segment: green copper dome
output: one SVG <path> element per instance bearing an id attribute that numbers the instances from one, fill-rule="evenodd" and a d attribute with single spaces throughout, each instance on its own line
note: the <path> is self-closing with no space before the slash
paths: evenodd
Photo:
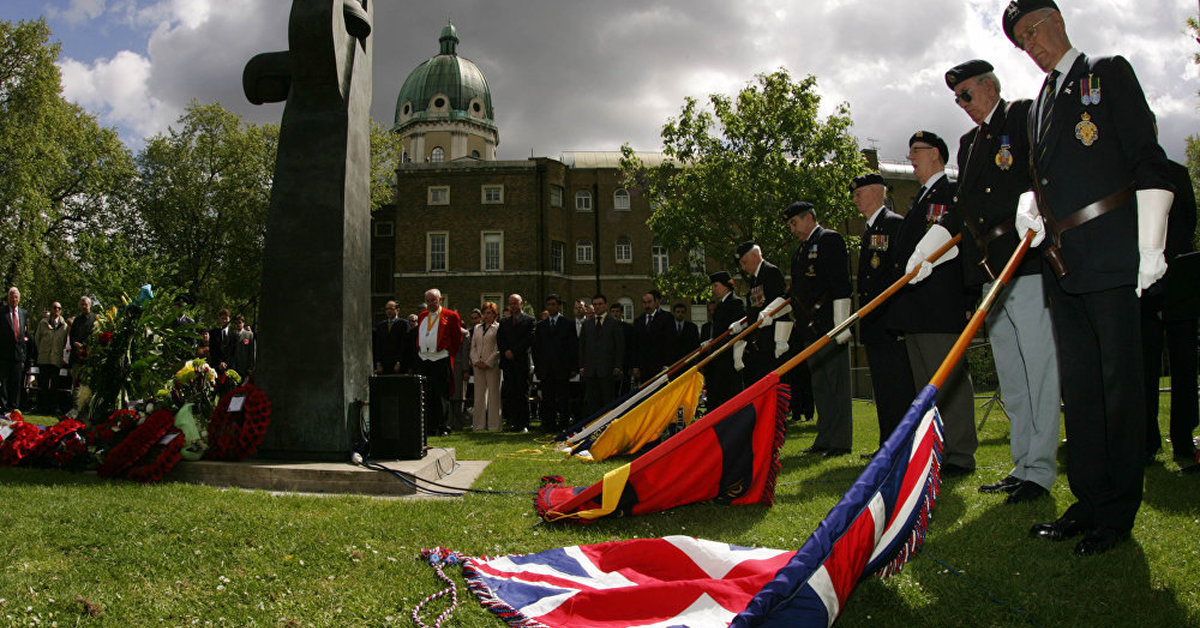
<path id="1" fill-rule="evenodd" d="M 418 122 L 436 120 L 466 120 L 494 129 L 494 115 L 489 87 L 483 74 L 475 63 L 456 54 L 458 40 L 455 27 L 449 23 L 441 30 L 439 54 L 421 64 L 410 73 L 400 90 L 396 105 L 394 131 Z"/>

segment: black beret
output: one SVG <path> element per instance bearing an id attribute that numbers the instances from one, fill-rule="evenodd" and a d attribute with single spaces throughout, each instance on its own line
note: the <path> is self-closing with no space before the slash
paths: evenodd
<path id="1" fill-rule="evenodd" d="M 752 240 L 739 244 L 735 250 L 735 254 L 734 259 L 735 263 L 740 262 L 741 258 L 758 244 Z"/>
<path id="2" fill-rule="evenodd" d="M 880 173 L 874 172 L 870 172 L 856 177 L 849 183 L 849 191 L 852 193 L 857 189 L 864 186 L 877 184 L 887 186 L 886 182 Z"/>
<path id="3" fill-rule="evenodd" d="M 1047 8 L 1059 11 L 1057 5 L 1051 0 L 1013 0 L 1005 10 L 1002 20 L 1003 29 L 1008 38 L 1019 47 L 1014 32 L 1014 28 L 1018 21 L 1026 15 L 1035 11 Z"/>
<path id="4" fill-rule="evenodd" d="M 789 205 L 784 211 L 784 221 L 790 220 L 791 218 L 795 216 L 813 212 L 815 208 L 811 202 L 801 201 Z"/>
<path id="5" fill-rule="evenodd" d="M 721 283 L 727 285 L 732 285 L 732 277 L 730 273 L 726 271 L 717 271 L 709 275 L 709 283 Z"/>
<path id="6" fill-rule="evenodd" d="M 954 67 L 945 73 L 945 82 L 950 89 L 954 90 L 959 83 L 966 80 L 994 70 L 994 68 L 989 62 L 980 59 L 976 59 L 965 62 Z"/>
<path id="7" fill-rule="evenodd" d="M 929 144 L 937 149 L 943 164 L 948 163 L 948 148 L 946 142 L 933 132 L 921 130 L 915 133 L 908 141 L 909 148 L 917 141 Z"/>

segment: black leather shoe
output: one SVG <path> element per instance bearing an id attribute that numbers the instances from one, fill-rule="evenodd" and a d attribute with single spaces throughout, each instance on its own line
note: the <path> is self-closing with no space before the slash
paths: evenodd
<path id="1" fill-rule="evenodd" d="M 813 445 L 800 451 L 802 452 L 800 453 L 807 454 L 822 453 L 828 450 L 828 448 L 815 445 Z"/>
<path id="2" fill-rule="evenodd" d="M 964 477 L 974 473 L 974 469 L 952 464 L 943 464 L 940 473 L 941 477 L 946 479 Z"/>
<path id="3" fill-rule="evenodd" d="M 824 451 L 823 456 L 827 458 L 837 457 L 847 455 L 850 453 L 850 449 L 840 448 L 831 448 Z"/>
<path id="4" fill-rule="evenodd" d="M 1049 491 L 1036 483 L 1031 481 L 1023 481 L 1009 494 L 1004 503 L 1011 504 L 1015 504 L 1035 500 L 1049 495 Z"/>
<path id="5" fill-rule="evenodd" d="M 994 483 L 980 486 L 978 490 L 982 493 L 1013 493 L 1023 481 L 1011 475 L 1008 475 L 999 481 Z"/>
<path id="6" fill-rule="evenodd" d="M 1088 527 L 1079 520 L 1069 519 L 1063 516 L 1053 522 L 1036 524 L 1030 528 L 1030 535 L 1039 538 L 1054 541 L 1059 541 L 1068 539 L 1088 531 Z"/>
<path id="7" fill-rule="evenodd" d="M 1127 532 L 1120 532 L 1110 528 L 1098 527 L 1089 532 L 1074 548 L 1074 554 L 1081 556 L 1085 556 L 1099 554 L 1107 551 L 1129 536 Z"/>

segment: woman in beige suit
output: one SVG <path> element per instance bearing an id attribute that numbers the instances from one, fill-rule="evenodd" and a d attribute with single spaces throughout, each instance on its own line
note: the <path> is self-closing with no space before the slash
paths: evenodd
<path id="1" fill-rule="evenodd" d="M 498 367 L 499 353 L 497 342 L 497 334 L 499 327 L 497 305 L 492 302 L 486 302 L 481 306 L 482 322 L 476 326 L 471 336 L 470 358 L 474 373 L 475 389 L 473 412 L 473 429 L 477 431 L 499 431 L 502 425 L 500 414 L 500 390 L 501 372 Z"/>

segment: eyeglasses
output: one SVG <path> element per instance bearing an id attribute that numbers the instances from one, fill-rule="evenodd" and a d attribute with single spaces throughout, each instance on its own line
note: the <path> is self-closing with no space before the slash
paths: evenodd
<path id="1" fill-rule="evenodd" d="M 961 105 L 964 103 L 971 103 L 973 98 L 972 94 L 970 89 L 965 89 L 960 92 L 956 94 L 954 99 L 957 104 Z"/>
<path id="2" fill-rule="evenodd" d="M 909 154 L 913 154 L 915 151 L 928 150 L 934 150 L 936 147 L 928 146 L 909 146 Z"/>
<path id="3" fill-rule="evenodd" d="M 1039 27 L 1048 20 L 1049 20 L 1053 13 L 1051 13 L 1027 29 L 1018 40 L 1018 47 L 1024 50 L 1028 41 L 1037 35 Z"/>

